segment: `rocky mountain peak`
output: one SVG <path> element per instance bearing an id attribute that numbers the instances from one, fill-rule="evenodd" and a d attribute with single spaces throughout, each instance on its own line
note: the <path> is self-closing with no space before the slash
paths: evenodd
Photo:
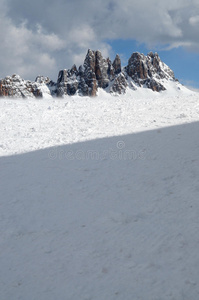
<path id="1" fill-rule="evenodd" d="M 119 55 L 117 54 L 113 62 L 113 67 L 115 72 L 113 73 L 118 74 L 121 72 L 121 61 Z"/>
<path id="2" fill-rule="evenodd" d="M 66 95 L 73 95 L 78 94 L 84 96 L 97 96 L 98 87 L 104 89 L 108 92 L 115 94 L 124 94 L 127 88 L 131 88 L 135 90 L 140 87 L 147 88 L 158 92 L 163 91 L 167 88 L 164 85 L 165 80 L 175 81 L 174 73 L 167 65 L 163 63 L 157 53 L 149 52 L 146 56 L 143 54 L 138 52 L 134 52 L 129 59 L 126 67 L 121 68 L 121 61 L 119 55 L 117 54 L 113 62 L 108 58 L 104 58 L 99 50 L 95 51 L 88 49 L 83 65 L 78 68 L 74 64 L 71 69 L 64 69 L 59 71 L 57 82 L 55 83 L 47 77 L 41 76 L 37 76 L 35 82 L 22 79 L 19 75 L 8 76 L 1 80 L 0 81 L 0 96 L 21 97 L 42 97 L 46 94 L 59 97 L 63 97 Z"/>

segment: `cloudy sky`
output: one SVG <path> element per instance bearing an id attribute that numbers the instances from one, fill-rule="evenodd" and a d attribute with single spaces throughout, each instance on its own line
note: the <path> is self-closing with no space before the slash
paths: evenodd
<path id="1" fill-rule="evenodd" d="M 186 84 L 198 88 L 199 87 L 199 0 L 128 0 L 30 0 L 0 0 L 0 37 L 1 41 L 0 54 L 0 78 L 17 73 L 26 79 L 34 80 L 37 75 L 44 75 L 56 80 L 59 69 L 70 68 L 75 62 L 78 66 L 82 64 L 88 48 L 101 50 L 103 55 L 112 59 L 116 53 L 120 54 L 124 66 L 133 51 L 140 51 L 146 54 L 151 50 L 157 51 L 162 59 L 174 70 L 176 77 Z"/>

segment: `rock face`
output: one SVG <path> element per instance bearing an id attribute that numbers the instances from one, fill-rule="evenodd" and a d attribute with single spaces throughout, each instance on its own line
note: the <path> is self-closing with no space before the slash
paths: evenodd
<path id="1" fill-rule="evenodd" d="M 4 79 L 0 80 L 0 96 L 6 97 L 5 96 L 11 97 L 28 98 L 37 98 L 41 97 L 42 98 L 45 94 L 50 95 L 51 95 L 55 94 L 56 86 L 48 77 L 38 76 L 37 77 L 35 81 L 36 82 L 30 82 L 32 81 L 22 79 L 19 75 L 13 74 L 15 75 L 5 77 Z"/>
<path id="2" fill-rule="evenodd" d="M 126 67 L 122 68 L 119 55 L 116 55 L 113 64 L 109 58 L 104 59 L 100 51 L 94 51 L 89 49 L 86 56 L 83 64 L 78 69 L 75 64 L 71 69 L 64 69 L 59 71 L 57 82 L 56 84 L 47 77 L 41 76 L 37 76 L 35 82 L 23 79 L 18 75 L 8 76 L 1 80 L 0 81 L 0 96 L 17 97 L 38 97 L 51 96 L 64 97 L 66 94 L 71 96 L 77 94 L 84 96 L 97 96 L 98 87 L 104 89 L 108 92 L 115 94 L 121 94 L 125 93 L 128 87 L 134 90 L 140 87 L 147 88 L 157 92 L 163 91 L 166 89 L 164 85 L 165 80 L 175 81 L 174 73 L 168 66 L 161 61 L 157 53 L 150 52 L 147 56 L 138 52 L 133 53 L 129 59 Z"/>
<path id="3" fill-rule="evenodd" d="M 125 75 L 123 73 L 119 73 L 113 81 L 113 85 L 111 86 L 110 91 L 111 93 L 120 94 L 124 94 L 128 85 L 127 82 Z"/>
<path id="4" fill-rule="evenodd" d="M 119 74 L 121 71 L 121 61 L 119 55 L 117 54 L 114 61 L 113 62 L 113 66 L 114 72 L 115 74 Z"/>
<path id="5" fill-rule="evenodd" d="M 98 87 L 96 79 L 96 72 L 95 74 L 96 66 L 96 52 L 89 49 L 84 62 L 83 69 L 83 73 L 82 75 L 84 79 L 85 83 L 85 90 L 87 90 L 89 96 L 96 96 L 97 89 Z"/>
<path id="6" fill-rule="evenodd" d="M 128 64 L 126 68 L 125 68 L 128 75 L 137 85 L 141 86 L 146 85 L 146 87 L 158 92 L 162 91 L 166 89 L 159 81 L 161 79 L 167 79 L 175 80 L 174 74 L 172 70 L 161 61 L 157 53 L 153 53 L 151 52 L 146 56 L 137 52 L 132 54 L 128 62 Z"/>
<path id="7" fill-rule="evenodd" d="M 1 96 L 18 97 L 24 97 L 22 98 L 28 97 L 32 97 L 36 91 L 34 87 L 30 81 L 26 81 L 22 79 L 21 78 L 19 75 L 14 74 L 12 77 L 8 76 L 4 78 L 4 79 L 0 81 L 0 94 Z"/>
<path id="8" fill-rule="evenodd" d="M 71 70 L 62 70 L 59 72 L 57 84 L 57 96 L 61 97 L 65 95 L 73 95 L 77 93 L 84 96 L 96 96 L 98 88 L 106 89 L 110 84 L 110 82 L 114 81 L 119 73 L 121 73 L 121 62 L 119 56 L 117 55 L 112 65 L 110 58 L 104 59 L 100 51 L 93 51 L 89 49 L 85 58 L 83 66 L 80 66 L 78 70 L 74 64 Z M 113 90 L 115 91 L 118 82 L 118 78 Z M 120 91 L 124 90 L 120 88 Z"/>

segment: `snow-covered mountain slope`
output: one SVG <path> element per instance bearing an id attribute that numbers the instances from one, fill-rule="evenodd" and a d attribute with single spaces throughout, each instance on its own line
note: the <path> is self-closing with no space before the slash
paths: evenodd
<path id="1" fill-rule="evenodd" d="M 129 88 L 124 96 L 113 97 L 101 89 L 98 91 L 99 97 L 94 98 L 73 96 L 62 99 L 43 99 L 39 100 L 29 99 L 20 99 L 16 100 L 7 98 L 0 100 L 0 155 L 7 155 L 20 153 L 44 148 L 59 145 L 94 139 L 108 136 L 128 134 L 168 126 L 190 122 L 197 121 L 199 116 L 198 105 L 198 94 L 187 90 L 177 90 L 175 84 L 172 90 L 159 93 L 155 93 L 149 89 L 139 88 L 136 94 Z"/>
<path id="2" fill-rule="evenodd" d="M 99 91 L 100 95 L 95 99 L 75 97 L 58 100 L 33 100 L 0 99 L 0 139 L 1 143 L 0 172 L 0 299 L 41 300 L 84 300 L 119 299 L 166 300 L 199 299 L 199 240 L 198 236 L 199 224 L 198 214 L 199 210 L 199 142 L 198 138 L 199 126 L 199 96 L 195 93 L 186 96 L 184 92 L 180 96 L 146 97 L 145 89 L 141 89 L 139 97 L 133 99 L 127 96 L 119 97 L 103 96 L 105 91 Z"/>

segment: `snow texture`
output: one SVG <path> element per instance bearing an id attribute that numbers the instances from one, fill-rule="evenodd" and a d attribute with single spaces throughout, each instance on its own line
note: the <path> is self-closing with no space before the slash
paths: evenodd
<path id="1" fill-rule="evenodd" d="M 125 96 L 112 97 L 100 89 L 98 98 L 80 97 L 75 96 L 62 99 L 0 99 L 0 155 L 0 249 L 0 300 L 34 300 L 38 299 L 47 300 L 99 300 L 103 299 L 148 300 L 199 300 L 199 218 L 199 190 L 198 186 L 199 178 L 199 94 L 192 92 L 175 91 L 171 94 L 154 93 L 143 89 L 137 96 L 128 90 Z"/>

